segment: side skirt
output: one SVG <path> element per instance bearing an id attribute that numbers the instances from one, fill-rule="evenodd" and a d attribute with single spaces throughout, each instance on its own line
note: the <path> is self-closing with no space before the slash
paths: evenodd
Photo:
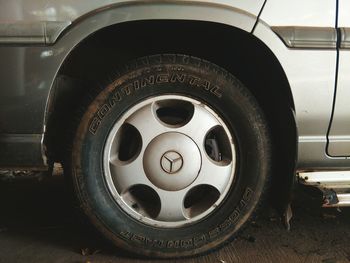
<path id="1" fill-rule="evenodd" d="M 48 169 L 47 160 L 45 154 L 43 142 L 43 134 L 0 134 L 0 169 L 19 170 L 36 170 L 40 171 Z"/>

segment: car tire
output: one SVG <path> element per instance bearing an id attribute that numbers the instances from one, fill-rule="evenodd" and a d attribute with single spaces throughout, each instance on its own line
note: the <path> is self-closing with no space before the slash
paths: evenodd
<path id="1" fill-rule="evenodd" d="M 80 206 L 96 228 L 119 247 L 140 255 L 161 258 L 192 256 L 218 248 L 232 239 L 253 216 L 262 203 L 268 189 L 271 163 L 271 148 L 267 124 L 262 111 L 253 95 L 239 80 L 223 69 L 207 61 L 184 55 L 165 54 L 141 58 L 126 65 L 110 82 L 97 92 L 91 93 L 77 124 L 69 162 L 69 168 Z"/>

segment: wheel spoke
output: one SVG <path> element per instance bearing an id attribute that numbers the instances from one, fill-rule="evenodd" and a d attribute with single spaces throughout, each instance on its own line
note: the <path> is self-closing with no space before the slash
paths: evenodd
<path id="1" fill-rule="evenodd" d="M 177 191 L 165 191 L 157 188 L 157 192 L 159 195 L 161 203 L 161 209 L 159 215 L 157 216 L 157 220 L 164 221 L 169 221 L 167 222 L 185 220 L 186 218 L 184 214 L 184 212 L 183 203 L 186 191 L 185 190 Z"/>
<path id="2" fill-rule="evenodd" d="M 221 125 L 219 121 L 204 108 L 204 106 L 195 105 L 193 115 L 191 119 L 185 126 L 178 128 L 178 131 L 187 135 L 191 137 L 197 144 L 199 148 L 203 151 L 204 151 L 204 141 L 205 137 L 210 130 L 216 126 Z"/>
<path id="3" fill-rule="evenodd" d="M 150 185 L 151 184 L 145 174 L 142 163 L 142 158 L 138 157 L 137 159 L 129 163 L 122 162 L 118 160 L 114 160 L 110 161 L 110 169 L 113 181 L 119 193 L 122 193 L 128 190 L 131 186 L 139 184 Z"/>
<path id="4" fill-rule="evenodd" d="M 149 142 L 157 136 L 165 132 L 169 131 L 169 128 L 163 125 L 156 119 L 155 114 L 153 110 L 153 103 L 150 103 L 137 111 L 137 112 L 125 120 L 125 122 L 134 126 L 140 133 L 142 138 L 143 146 L 147 146 Z"/>
<path id="5" fill-rule="evenodd" d="M 231 177 L 231 174 L 234 170 L 234 161 L 227 162 L 223 161 L 218 163 L 208 159 L 210 158 L 206 154 L 202 159 L 202 166 L 201 170 L 197 179 L 194 183 L 194 185 L 199 185 L 203 184 L 210 185 L 214 187 L 222 194 L 226 188 L 228 184 Z"/>

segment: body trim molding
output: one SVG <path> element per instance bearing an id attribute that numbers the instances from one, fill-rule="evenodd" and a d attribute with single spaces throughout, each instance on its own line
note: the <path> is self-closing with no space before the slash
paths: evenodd
<path id="1" fill-rule="evenodd" d="M 340 28 L 341 39 L 340 48 L 343 49 L 350 49 L 350 28 Z"/>
<path id="2" fill-rule="evenodd" d="M 272 29 L 281 39 L 288 48 L 314 49 L 337 49 L 337 32 L 335 28 L 327 27 L 306 27 L 284 26 L 279 27 L 272 27 Z"/>
<path id="3" fill-rule="evenodd" d="M 0 44 L 16 44 L 35 45 L 39 44 L 46 45 L 55 43 L 55 42 L 60 34 L 65 28 L 72 23 L 69 21 L 40 21 L 36 22 L 27 23 L 23 22 L 12 22 L 0 23 Z"/>

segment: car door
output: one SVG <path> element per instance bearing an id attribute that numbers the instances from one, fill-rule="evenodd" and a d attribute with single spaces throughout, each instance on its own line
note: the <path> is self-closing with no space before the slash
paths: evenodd
<path id="1" fill-rule="evenodd" d="M 332 114 L 331 123 L 328 135 L 328 155 L 336 157 L 341 157 L 350 156 L 350 11 L 350 0 L 338 0 L 338 19 L 337 23 L 338 37 L 338 73 L 336 83 L 333 116 Z"/>
<path id="2" fill-rule="evenodd" d="M 337 0 L 311 0 L 307 1 L 301 0 L 288 1 L 274 0 L 267 0 L 259 20 L 269 26 L 279 37 L 276 42 L 266 38 L 267 32 L 260 23 L 255 29 L 254 35 L 263 40 L 270 48 L 279 60 L 288 78 L 294 101 L 296 122 L 298 129 L 298 169 L 316 169 L 337 166 L 348 166 L 348 162 L 336 160 L 325 154 L 327 146 L 327 136 L 332 110 L 336 75 L 337 49 L 336 16 Z M 281 47 L 281 38 L 287 47 Z"/>

